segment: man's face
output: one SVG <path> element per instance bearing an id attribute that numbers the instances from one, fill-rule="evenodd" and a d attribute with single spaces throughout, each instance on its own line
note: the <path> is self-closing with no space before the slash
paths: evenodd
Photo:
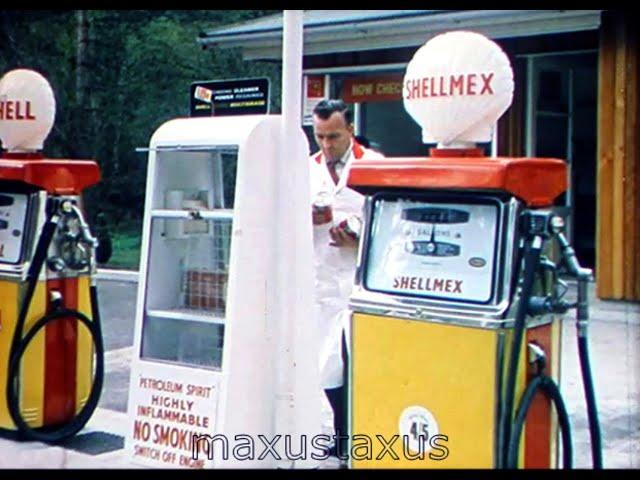
<path id="1" fill-rule="evenodd" d="M 347 124 L 343 115 L 339 112 L 334 112 L 328 119 L 324 120 L 315 115 L 313 117 L 315 138 L 326 160 L 332 162 L 340 159 L 345 153 L 349 147 L 353 132 L 353 126 Z"/>

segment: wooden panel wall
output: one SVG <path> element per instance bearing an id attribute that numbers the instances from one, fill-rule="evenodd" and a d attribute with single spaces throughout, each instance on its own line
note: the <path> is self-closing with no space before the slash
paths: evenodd
<path id="1" fill-rule="evenodd" d="M 596 277 L 598 298 L 609 299 L 640 300 L 640 178 L 640 153 L 638 123 L 639 56 L 638 37 L 630 12 L 612 11 L 603 13 L 601 29 L 599 60 L 597 196 L 597 230 Z"/>

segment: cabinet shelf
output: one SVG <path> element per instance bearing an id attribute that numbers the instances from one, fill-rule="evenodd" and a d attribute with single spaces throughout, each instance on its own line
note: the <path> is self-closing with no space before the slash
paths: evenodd
<path id="1" fill-rule="evenodd" d="M 219 220 L 233 220 L 233 209 L 194 210 L 182 210 L 160 209 L 153 209 L 151 212 L 151 217 L 154 218 L 179 219 L 190 219 Z"/>
<path id="2" fill-rule="evenodd" d="M 198 322 L 208 323 L 221 325 L 225 325 L 225 319 L 217 315 L 213 312 L 209 311 L 182 307 L 183 308 L 157 309 L 147 309 L 147 315 L 155 317 Z"/>

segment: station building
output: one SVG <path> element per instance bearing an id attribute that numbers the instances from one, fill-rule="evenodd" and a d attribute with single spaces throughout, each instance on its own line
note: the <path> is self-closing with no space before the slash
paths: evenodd
<path id="1" fill-rule="evenodd" d="M 314 102 L 323 97 L 341 98 L 354 105 L 356 133 L 365 136 L 387 156 L 428 156 L 429 145 L 422 144 L 420 128 L 403 109 L 402 80 L 406 66 L 418 48 L 435 35 L 451 30 L 469 30 L 481 33 L 497 42 L 509 57 L 514 71 L 515 89 L 512 105 L 498 122 L 495 145 L 484 145 L 488 154 L 494 151 L 500 156 L 527 156 L 560 158 L 567 161 L 570 174 L 568 192 L 556 200 L 556 208 L 567 217 L 567 232 L 582 265 L 594 268 L 598 295 L 602 299 L 640 300 L 640 154 L 638 142 L 638 34 L 629 11 L 616 10 L 306 10 L 304 14 L 304 107 L 303 124 L 311 143 L 314 147 L 309 114 Z M 197 41 L 204 47 L 239 48 L 246 61 L 282 62 L 282 13 L 202 32 Z"/>

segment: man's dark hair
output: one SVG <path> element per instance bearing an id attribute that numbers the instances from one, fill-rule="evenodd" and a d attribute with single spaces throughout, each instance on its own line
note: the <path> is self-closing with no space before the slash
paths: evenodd
<path id="1" fill-rule="evenodd" d="M 370 148 L 370 141 L 363 135 L 355 135 L 354 138 L 360 145 L 366 148 Z"/>
<path id="2" fill-rule="evenodd" d="M 338 112 L 343 115 L 348 126 L 353 123 L 353 114 L 351 110 L 343 100 L 335 99 L 330 99 L 328 100 L 323 100 L 317 104 L 313 110 L 313 113 L 323 120 L 327 120 L 334 112 Z"/>

